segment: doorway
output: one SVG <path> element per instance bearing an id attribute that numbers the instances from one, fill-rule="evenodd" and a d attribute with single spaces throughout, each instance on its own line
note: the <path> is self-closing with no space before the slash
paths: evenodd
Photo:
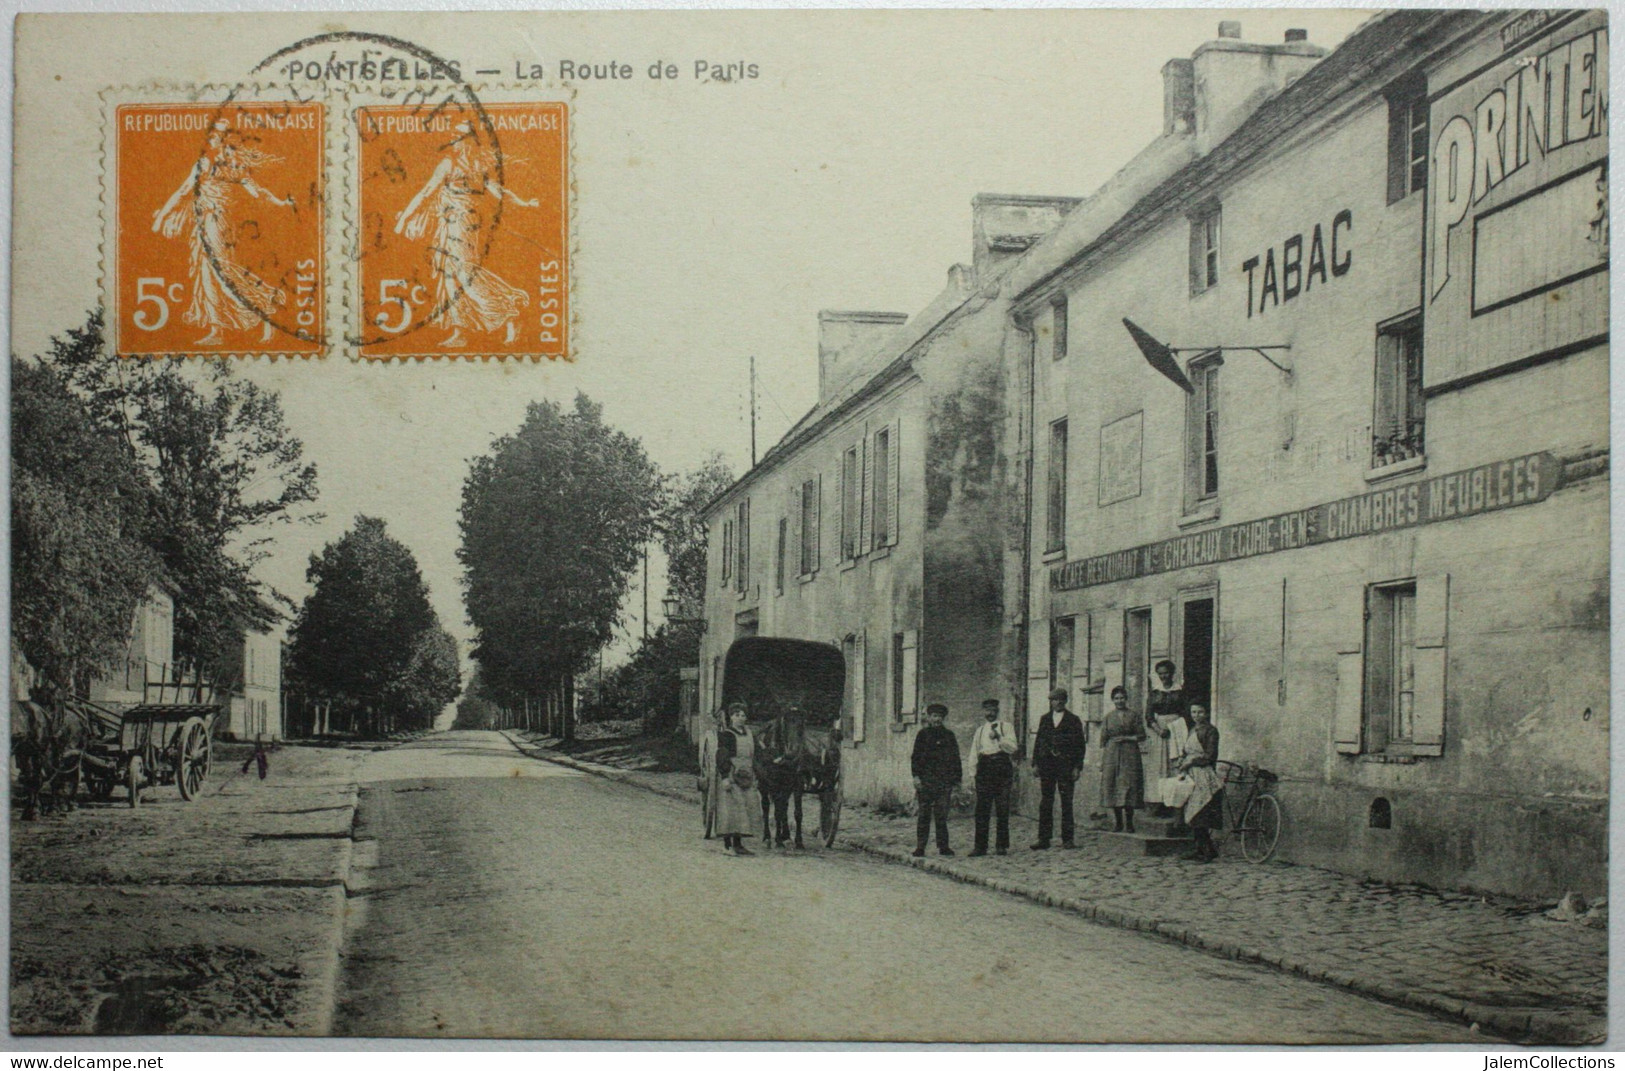
<path id="1" fill-rule="evenodd" d="M 1211 594 L 1187 599 L 1183 602 L 1182 648 L 1184 684 L 1188 701 L 1201 703 L 1213 714 L 1212 689 L 1214 659 L 1215 599 Z"/>

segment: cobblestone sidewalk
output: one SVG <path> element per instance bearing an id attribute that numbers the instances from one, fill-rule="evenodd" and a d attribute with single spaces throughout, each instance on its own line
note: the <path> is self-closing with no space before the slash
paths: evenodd
<path id="1" fill-rule="evenodd" d="M 840 843 L 913 866 L 1083 914 L 1104 924 L 1139 930 L 1237 960 L 1255 962 L 1385 1000 L 1465 1019 L 1506 1038 L 1530 1043 L 1595 1044 L 1606 1037 L 1607 930 L 1549 920 L 1537 905 L 1408 886 L 1375 883 L 1315 868 L 1277 863 L 1249 864 L 1230 843 L 1220 863 L 1204 866 L 1172 858 L 1131 857 L 1114 850 L 1099 833 L 1081 829 L 1077 850 L 1029 851 L 1037 823 L 1013 817 L 1011 855 L 980 858 L 913 858 L 914 820 L 886 816 L 848 805 L 842 817 Z M 508 735 L 525 753 L 611 776 L 679 799 L 698 799 L 692 775 L 615 769 L 549 754 L 544 737 Z M 963 852 L 972 842 L 970 818 L 950 822 L 952 842 Z"/>

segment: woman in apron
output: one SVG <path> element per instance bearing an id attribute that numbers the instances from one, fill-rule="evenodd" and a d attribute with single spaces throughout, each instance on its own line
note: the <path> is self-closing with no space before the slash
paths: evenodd
<path id="1" fill-rule="evenodd" d="M 761 809 L 753 766 L 755 740 L 747 725 L 746 711 L 743 704 L 735 704 L 729 710 L 730 728 L 719 733 L 716 757 L 716 774 L 720 790 L 714 832 L 723 838 L 724 849 L 737 856 L 754 855 L 742 845 L 742 837 L 752 835 L 755 820 Z"/>
<path id="2" fill-rule="evenodd" d="M 1191 828 L 1196 845 L 1192 860 L 1205 863 L 1217 860 L 1218 852 L 1213 841 L 1212 830 L 1222 828 L 1223 788 L 1216 767 L 1219 754 L 1219 732 L 1211 723 L 1209 714 L 1204 704 L 1192 703 L 1189 708 L 1193 724 L 1178 764 L 1183 776 L 1193 782 L 1193 788 L 1183 810 L 1185 822 Z"/>

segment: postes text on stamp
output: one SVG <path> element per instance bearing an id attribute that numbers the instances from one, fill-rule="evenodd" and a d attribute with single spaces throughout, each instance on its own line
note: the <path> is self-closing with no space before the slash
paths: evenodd
<path id="1" fill-rule="evenodd" d="M 121 105 L 115 111 L 113 318 L 116 353 L 130 357 L 245 354 L 316 356 L 325 353 L 324 109 L 319 103 L 237 102 Z"/>
<path id="2" fill-rule="evenodd" d="M 354 112 L 358 222 L 359 353 L 368 360 L 436 356 L 564 357 L 568 355 L 568 151 L 567 106 L 561 102 L 488 103 L 477 109 L 400 105 L 362 106 Z"/>

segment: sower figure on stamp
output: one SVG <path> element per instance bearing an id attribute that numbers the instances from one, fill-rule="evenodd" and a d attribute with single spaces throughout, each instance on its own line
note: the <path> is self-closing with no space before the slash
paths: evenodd
<path id="1" fill-rule="evenodd" d="M 953 792 L 962 780 L 963 770 L 956 736 L 943 725 L 948 709 L 944 704 L 934 703 L 925 709 L 926 725 L 917 733 L 911 759 L 911 766 L 918 807 L 917 840 L 914 857 L 923 857 L 934 818 L 938 854 L 952 857 L 947 822 Z"/>
<path id="2" fill-rule="evenodd" d="M 976 796 L 975 813 L 975 846 L 970 856 L 985 856 L 987 852 L 990 820 L 996 814 L 997 823 L 996 852 L 1001 855 L 1008 854 L 1010 798 L 1014 772 L 1013 756 L 1017 749 L 1015 735 L 1010 726 L 999 719 L 999 700 L 989 699 L 983 702 L 984 723 L 978 727 L 971 742 L 970 754 L 974 767 Z"/>
<path id="3" fill-rule="evenodd" d="M 464 120 L 455 127 L 457 135 L 427 181 L 397 216 L 393 231 L 415 241 L 423 236 L 432 218 L 435 229 L 429 249 L 430 266 L 436 282 L 434 319 L 452 330 L 440 344 L 443 349 L 466 346 L 462 328 L 488 332 L 506 328 L 509 342 L 513 339 L 519 310 L 529 304 L 529 295 L 480 264 L 490 222 L 481 218 L 481 197 L 508 198 L 521 207 L 537 207 L 540 201 L 523 198 L 496 181 L 497 162 L 495 150 L 478 142 L 472 124 Z"/>
<path id="4" fill-rule="evenodd" d="M 208 329 L 196 346 L 223 345 L 222 329 L 241 330 L 262 326 L 261 342 L 270 340 L 274 330 L 265 312 L 286 303 L 286 294 L 237 262 L 237 226 L 231 215 L 234 189 L 280 206 L 293 208 L 294 198 L 278 198 L 254 181 L 254 169 L 277 162 L 279 158 L 249 145 L 230 129 L 230 123 L 223 118 L 214 122 L 205 150 L 181 183 L 153 216 L 152 230 L 171 240 L 188 231 L 191 300 L 183 318 L 185 323 Z"/>
<path id="5" fill-rule="evenodd" d="M 1054 829 L 1054 798 L 1059 794 L 1061 811 L 1060 827 L 1063 847 L 1074 847 L 1074 789 L 1083 769 L 1086 751 L 1086 737 L 1082 721 L 1067 709 L 1067 692 L 1063 687 L 1050 692 L 1050 709 L 1040 721 L 1034 744 L 1033 763 L 1040 780 L 1041 792 L 1038 840 L 1031 846 L 1034 851 L 1050 848 Z"/>

